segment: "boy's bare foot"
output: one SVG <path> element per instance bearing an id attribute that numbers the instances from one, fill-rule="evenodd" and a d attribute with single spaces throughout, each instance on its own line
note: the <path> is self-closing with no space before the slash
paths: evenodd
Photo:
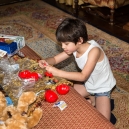
<path id="1" fill-rule="evenodd" d="M 91 104 L 91 105 L 95 107 L 95 102 L 93 102 L 88 98 L 85 99 Z"/>
<path id="2" fill-rule="evenodd" d="M 91 100 L 90 99 L 85 99 L 90 103 L 91 105 Z"/>

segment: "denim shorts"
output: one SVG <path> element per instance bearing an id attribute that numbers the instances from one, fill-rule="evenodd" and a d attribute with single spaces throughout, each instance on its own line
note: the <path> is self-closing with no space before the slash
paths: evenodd
<path id="1" fill-rule="evenodd" d="M 95 93 L 90 93 L 91 96 L 99 97 L 100 96 L 108 96 L 106 97 L 110 98 L 110 95 L 111 91 L 109 91 L 107 92 Z"/>

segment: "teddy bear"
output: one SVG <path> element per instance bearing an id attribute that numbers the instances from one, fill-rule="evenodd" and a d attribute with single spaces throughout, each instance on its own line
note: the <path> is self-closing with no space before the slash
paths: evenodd
<path id="1" fill-rule="evenodd" d="M 20 96 L 18 100 L 18 104 L 16 106 L 12 105 L 7 105 L 6 99 L 3 93 L 1 91 L 0 94 L 0 129 L 30 129 L 37 125 L 41 118 L 43 113 L 41 108 L 40 107 L 32 106 L 37 100 L 37 95 L 33 91 L 29 91 L 27 92 L 23 92 L 21 96 Z"/>

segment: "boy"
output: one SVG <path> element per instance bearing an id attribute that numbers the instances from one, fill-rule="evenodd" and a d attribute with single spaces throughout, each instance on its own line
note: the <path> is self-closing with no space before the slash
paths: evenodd
<path id="1" fill-rule="evenodd" d="M 74 89 L 81 95 L 86 98 L 89 98 L 91 103 L 95 106 L 98 111 L 102 114 L 109 120 L 110 120 L 110 93 L 112 89 L 115 85 L 116 81 L 113 75 L 110 67 L 109 62 L 104 52 L 100 46 L 94 40 L 88 41 L 88 37 L 86 27 L 84 23 L 78 19 L 66 18 L 58 27 L 56 31 L 56 37 L 58 42 L 60 42 L 64 51 L 61 53 L 53 57 L 48 58 L 44 60 L 40 60 L 39 62 L 39 66 L 43 68 L 45 67 L 47 71 L 52 73 L 54 76 L 58 76 L 70 80 L 78 81 L 79 82 L 83 82 L 83 85 L 82 83 L 78 84 L 74 84 Z M 66 59 L 70 57 L 73 53 L 76 62 L 81 71 L 82 72 L 67 72 L 56 68 L 51 66 L 57 64 Z M 48 63 L 48 65 L 44 67 L 44 63 Z"/>

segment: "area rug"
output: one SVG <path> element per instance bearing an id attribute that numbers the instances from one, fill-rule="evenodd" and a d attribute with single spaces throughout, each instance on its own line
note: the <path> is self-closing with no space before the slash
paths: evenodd
<path id="1" fill-rule="evenodd" d="M 31 48 L 39 55 L 43 58 L 49 57 L 55 55 L 61 51 L 62 51 L 61 47 L 56 41 L 55 35 L 55 31 L 57 27 L 62 21 L 64 18 L 68 17 L 72 17 L 72 16 L 43 2 L 44 1 L 36 0 L 31 0 L 31 1 L 16 3 L 17 4 L 12 4 L 5 6 L 1 6 L 0 11 L 0 33 L 3 34 L 7 34 L 24 36 L 25 38 L 26 44 Z M 86 23 L 87 28 L 89 36 L 89 39 L 93 39 L 95 40 L 101 45 L 108 57 L 115 77 L 117 81 L 117 89 L 114 90 L 112 94 L 112 99 L 114 99 L 115 106 L 113 111 L 112 112 L 115 116 L 117 119 L 117 121 L 115 125 L 118 129 L 125 129 L 129 128 L 129 104 L 128 106 L 129 98 L 129 48 L 129 44 L 121 40 L 102 31 Z M 56 66 L 56 67 L 69 71 L 77 71 L 77 68 L 73 57 L 70 57 L 72 58 L 68 60 Z"/>

